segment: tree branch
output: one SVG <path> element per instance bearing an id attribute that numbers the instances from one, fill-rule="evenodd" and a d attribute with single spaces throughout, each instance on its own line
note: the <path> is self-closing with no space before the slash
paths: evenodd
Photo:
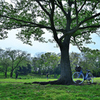
<path id="1" fill-rule="evenodd" d="M 75 28 L 67 32 L 65 32 L 67 33 L 63 35 L 60 39 L 60 41 L 65 37 L 68 35 L 72 35 L 74 33 L 78 30 L 78 27 L 75 27 Z"/>
<path id="2" fill-rule="evenodd" d="M 76 23 L 78 27 L 78 12 L 77 7 L 76 0 L 75 1 L 75 5 L 76 17 Z"/>
<path id="3" fill-rule="evenodd" d="M 78 12 L 80 12 L 83 7 L 85 4 L 87 0 L 85 0 L 83 4 L 79 10 Z"/>
<path id="4" fill-rule="evenodd" d="M 92 10 L 93 12 L 96 7 L 99 2 L 100 4 L 100 1 L 98 1 L 94 6 Z"/>
<path id="5" fill-rule="evenodd" d="M 82 30 L 80 29 L 92 28 L 99 28 L 100 26 L 100 25 L 92 25 L 91 26 L 81 27 L 78 29 Z"/>
<path id="6" fill-rule="evenodd" d="M 60 44 L 57 34 L 54 24 L 54 19 L 53 21 L 54 13 L 54 8 L 55 10 L 54 2 L 55 1 L 51 0 L 51 4 L 52 6 L 50 18 L 52 31 L 53 31 L 53 35 L 55 40 L 58 44 L 60 47 Z"/>
<path id="7" fill-rule="evenodd" d="M 40 0 L 36 0 L 36 1 L 40 6 L 45 13 L 50 17 L 50 15 L 48 11 L 42 6 L 44 5 L 41 5 Z"/>
<path id="8" fill-rule="evenodd" d="M 74 41 L 79 50 L 82 51 L 77 42 L 76 41 L 75 37 L 73 37 L 74 39 Z"/>
<path id="9" fill-rule="evenodd" d="M 65 10 L 64 9 L 61 1 L 57 0 L 59 4 L 59 6 L 56 2 L 56 4 L 62 11 L 66 17 L 67 19 L 68 16 Z"/>
<path id="10" fill-rule="evenodd" d="M 5 17 L 10 19 L 13 20 L 14 20 L 25 23 L 26 24 L 28 25 L 24 25 L 20 24 L 23 26 L 35 27 L 43 28 L 50 29 L 52 28 L 50 27 L 39 24 L 33 23 L 34 22 L 24 21 L 24 20 L 11 17 L 4 15 L 2 15 L 0 14 L 1 17 Z M 33 26 L 33 25 L 34 25 L 35 26 Z"/>
<path id="11" fill-rule="evenodd" d="M 100 13 L 99 13 L 97 14 L 96 14 L 90 17 L 85 19 L 79 23 L 79 26 L 83 24 L 83 23 L 96 17 L 100 15 Z"/>
<path id="12" fill-rule="evenodd" d="M 50 29 L 51 31 L 51 27 L 46 26 L 39 24 L 38 24 L 31 22 L 25 21 L 20 19 L 9 17 L 5 15 L 2 15 L 0 14 L 1 17 L 5 17 L 11 19 L 12 20 L 14 20 L 25 23 L 28 23 L 23 25 L 20 23 L 19 25 L 15 25 L 18 27 L 13 27 L 11 28 L 7 27 L 3 27 L 3 28 L 8 30 L 11 29 L 21 28 L 26 27 L 36 27 Z M 65 30 L 61 29 L 54 29 L 58 32 L 63 32 Z M 3 23 L 2 21 L 1 23 Z M 13 24 L 13 26 L 14 26 L 14 25 Z"/>

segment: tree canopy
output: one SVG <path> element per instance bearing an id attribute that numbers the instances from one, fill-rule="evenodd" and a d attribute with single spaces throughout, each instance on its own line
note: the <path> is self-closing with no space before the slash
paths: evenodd
<path id="1" fill-rule="evenodd" d="M 83 45 L 82 44 L 83 42 L 88 43 L 90 43 L 90 33 L 94 33 L 100 27 L 99 23 L 100 17 L 99 19 L 100 12 L 99 14 L 100 1 L 98 0 L 79 0 L 81 1 L 75 0 L 36 0 L 32 1 L 22 0 L 14 0 L 10 2 L 12 3 L 4 2 L 1 0 L 0 5 L 1 10 L 0 11 L 0 17 L 1 15 L 0 22 L 0 29 L 1 33 L 0 34 L 1 38 L 6 38 L 6 35 L 3 35 L 7 33 L 6 29 L 7 30 L 12 29 L 21 28 L 21 32 L 16 35 L 25 43 L 31 44 L 31 42 L 30 38 L 32 37 L 35 39 L 33 40 L 38 40 L 44 42 L 44 37 L 41 36 L 44 34 L 44 30 L 42 29 L 46 29 L 53 33 L 53 36 L 57 43 L 59 42 L 59 43 L 63 41 L 64 37 L 68 36 L 66 35 L 71 35 L 71 43 L 78 45 L 77 44 Z"/>

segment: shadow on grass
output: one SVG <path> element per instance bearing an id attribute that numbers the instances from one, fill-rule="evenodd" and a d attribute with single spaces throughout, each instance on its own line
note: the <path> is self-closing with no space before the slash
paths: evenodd
<path id="1" fill-rule="evenodd" d="M 67 85 L 69 84 L 57 84 L 59 83 L 56 84 L 56 82 L 48 81 L 50 82 L 38 82 L 26 83 L 23 84 L 36 84 L 45 85 L 49 84 L 54 85 Z M 76 84 L 78 83 L 74 84 L 76 83 L 70 84 L 69 85 L 77 85 L 81 86 L 88 85 L 100 85 L 100 83 L 95 82 L 93 83 L 87 83 L 85 82 L 81 84 Z"/>

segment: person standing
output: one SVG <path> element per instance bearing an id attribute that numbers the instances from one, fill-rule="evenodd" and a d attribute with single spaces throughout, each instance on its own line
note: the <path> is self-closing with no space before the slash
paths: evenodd
<path id="1" fill-rule="evenodd" d="M 46 74 L 48 80 L 48 77 L 49 73 Z"/>

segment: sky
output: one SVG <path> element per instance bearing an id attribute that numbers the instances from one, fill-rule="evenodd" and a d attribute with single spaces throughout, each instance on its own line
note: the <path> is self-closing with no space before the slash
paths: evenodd
<path id="1" fill-rule="evenodd" d="M 27 51 L 25 52 L 32 54 L 30 55 L 35 56 L 40 53 L 51 52 L 55 52 L 56 54 L 60 53 L 60 52 L 59 48 L 54 47 L 56 46 L 56 43 L 41 43 L 37 41 L 33 41 L 32 39 L 32 46 L 26 44 L 22 44 L 24 43 L 20 40 L 16 38 L 16 33 L 17 35 L 18 31 L 17 29 L 15 30 L 8 31 L 8 38 L 1 40 L 0 41 L 0 48 L 4 49 L 8 48 L 12 48 L 10 49 L 15 50 L 13 49 L 18 50 Z M 96 36 L 98 35 L 93 34 L 92 37 L 93 39 L 92 40 L 97 43 L 95 45 L 93 44 L 85 45 L 91 48 L 92 49 L 100 49 L 100 37 Z M 70 45 L 70 52 L 75 52 L 80 53 L 80 52 L 76 46 L 74 46 Z M 46 39 L 47 39 L 51 37 L 51 34 L 49 33 L 45 35 Z"/>

